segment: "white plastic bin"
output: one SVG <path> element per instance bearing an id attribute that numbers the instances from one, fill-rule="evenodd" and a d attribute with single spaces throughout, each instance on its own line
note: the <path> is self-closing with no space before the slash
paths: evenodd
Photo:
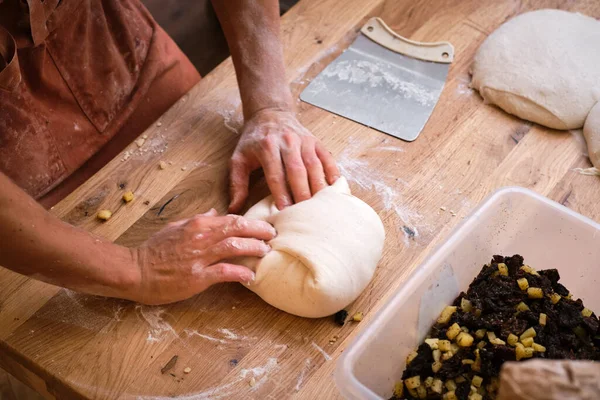
<path id="1" fill-rule="evenodd" d="M 598 284 L 600 273 L 600 224 L 529 190 L 509 186 L 494 193 L 454 230 L 448 239 L 419 267 L 348 348 L 338 362 L 335 377 L 340 392 L 348 399 L 388 399 L 392 394 L 394 385 L 402 376 L 407 354 L 418 346 L 443 308 L 452 302 L 459 293 L 466 289 L 485 263 L 495 254 L 506 255 L 521 254 L 525 259 L 525 263 L 537 269 L 557 268 L 561 276 L 561 282 L 578 298 L 582 298 L 588 308 L 600 313 L 600 290 Z"/>

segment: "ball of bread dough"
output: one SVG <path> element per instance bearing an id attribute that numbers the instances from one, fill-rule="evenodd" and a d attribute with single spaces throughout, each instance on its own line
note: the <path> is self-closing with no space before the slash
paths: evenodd
<path id="1" fill-rule="evenodd" d="M 335 184 L 320 191 L 310 199 L 296 204 L 281 211 L 277 209 L 271 196 L 264 199 L 251 208 L 244 217 L 267 221 L 275 227 L 278 233 L 276 238 L 269 242 L 273 250 L 262 259 L 246 258 L 240 262 L 256 271 L 256 280 L 248 287 L 269 304 L 286 312 L 304 317 L 317 318 L 330 315 L 344 308 L 358 297 L 370 281 L 382 254 L 385 234 L 383 225 L 377 213 L 368 205 L 351 194 L 347 181 L 342 176 Z"/>
<path id="2" fill-rule="evenodd" d="M 593 165 L 598 169 L 600 169 L 600 101 L 591 110 L 585 122 L 583 133 L 587 144 L 589 157 Z"/>
<path id="3" fill-rule="evenodd" d="M 494 104 L 511 114 L 556 129 L 580 129 L 593 105 L 600 100 L 600 22 L 585 15 L 558 10 L 545 9 L 521 14 L 502 25 L 487 38 L 477 51 L 472 68 L 472 87 L 477 90 L 486 101 Z"/>

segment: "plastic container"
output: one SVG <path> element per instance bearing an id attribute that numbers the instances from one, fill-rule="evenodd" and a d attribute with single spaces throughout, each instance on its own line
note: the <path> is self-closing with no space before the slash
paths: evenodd
<path id="1" fill-rule="evenodd" d="M 525 258 L 525 263 L 537 269 L 557 268 L 561 276 L 561 282 L 578 298 L 582 298 L 588 308 L 600 313 L 600 292 L 598 282 L 600 275 L 600 224 L 593 221 L 527 189 L 509 187 L 498 190 L 482 203 L 412 275 L 348 348 L 338 362 L 335 374 L 336 384 L 343 395 L 350 399 L 387 399 L 392 395 L 394 384 L 400 379 L 404 369 L 406 356 L 421 343 L 431 326 L 445 306 L 451 303 L 461 290 L 465 290 L 482 267 L 495 254 L 507 255 L 520 254 Z"/>

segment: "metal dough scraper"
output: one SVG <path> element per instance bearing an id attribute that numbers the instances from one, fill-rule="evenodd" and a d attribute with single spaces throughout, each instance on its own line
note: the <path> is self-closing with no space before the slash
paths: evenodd
<path id="1" fill-rule="evenodd" d="M 395 33 L 379 18 L 374 17 L 369 20 L 351 46 L 329 65 L 309 84 L 300 97 L 303 101 L 406 141 L 412 141 L 416 139 L 430 116 L 439 98 L 445 83 L 449 67 L 454 55 L 454 47 L 448 42 L 425 43 L 408 40 Z"/>

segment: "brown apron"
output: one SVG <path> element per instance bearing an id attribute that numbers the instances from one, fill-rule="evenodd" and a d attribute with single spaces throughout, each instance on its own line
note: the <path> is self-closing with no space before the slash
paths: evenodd
<path id="1" fill-rule="evenodd" d="M 175 44 L 157 24 L 138 0 L 0 0 L 0 169 L 31 195 L 48 205 L 56 203 L 112 158 L 164 112 L 200 79 L 198 72 Z"/>

